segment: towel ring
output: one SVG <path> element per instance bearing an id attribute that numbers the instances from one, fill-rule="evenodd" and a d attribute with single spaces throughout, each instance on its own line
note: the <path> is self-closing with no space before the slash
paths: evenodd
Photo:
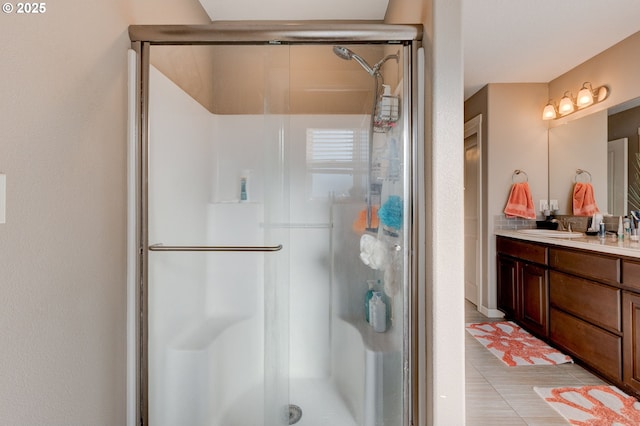
<path id="1" fill-rule="evenodd" d="M 586 182 L 590 183 L 592 181 L 592 177 L 590 173 L 587 171 L 582 169 L 578 169 L 576 170 L 576 174 L 574 177 L 574 182 L 577 183 L 578 181 L 578 177 L 583 174 L 584 174 L 588 175 L 588 179 L 590 179 Z"/>
<path id="2" fill-rule="evenodd" d="M 522 170 L 518 169 L 517 169 L 513 172 L 512 177 L 512 183 L 515 183 L 515 178 L 517 175 L 524 174 L 525 178 L 525 181 L 523 182 L 528 182 L 528 177 L 527 173 Z"/>

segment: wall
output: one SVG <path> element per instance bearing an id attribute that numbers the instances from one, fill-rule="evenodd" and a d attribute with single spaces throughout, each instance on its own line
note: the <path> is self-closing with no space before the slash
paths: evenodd
<path id="1" fill-rule="evenodd" d="M 421 201 L 421 210 L 426 213 L 425 246 L 418 246 L 419 260 L 426 266 L 425 275 L 419 283 L 420 308 L 424 309 L 418 312 L 420 345 L 418 358 L 420 378 L 418 385 L 421 397 L 419 404 L 420 413 L 417 424 L 424 425 L 464 424 L 464 317 L 463 236 L 462 227 L 454 225 L 463 223 L 463 112 L 461 18 L 461 0 L 390 0 L 385 22 L 396 23 L 423 23 L 425 32 L 423 42 L 425 58 L 424 122 L 421 116 L 419 126 L 423 125 L 425 174 L 424 179 L 425 198 Z"/>
<path id="2" fill-rule="evenodd" d="M 7 224 L 0 224 L 0 284 L 3 293 L 0 314 L 0 425 L 125 425 L 126 295 L 125 277 L 126 111 L 126 50 L 128 46 L 127 25 L 145 20 L 200 23 L 209 20 L 194 7 L 195 1 L 60 0 L 47 4 L 48 10 L 42 15 L 1 14 L 0 23 L 2 68 L 0 116 L 0 172 L 7 175 Z"/>
<path id="3" fill-rule="evenodd" d="M 465 102 L 465 120 L 469 120 L 478 114 L 483 113 L 482 139 L 483 143 L 482 163 L 483 195 L 483 232 L 487 237 L 483 243 L 484 262 L 482 266 L 482 290 L 479 310 L 489 316 L 499 316 L 496 306 L 495 240 L 493 233 L 504 215 L 503 211 L 513 182 L 512 177 L 515 169 L 520 169 L 526 173 L 537 214 L 539 200 L 547 199 L 548 188 L 547 127 L 546 123 L 540 119 L 540 103 L 545 104 L 547 99 L 547 85 L 543 83 L 492 83 L 479 91 Z"/>
<path id="4" fill-rule="evenodd" d="M 575 96 L 584 82 L 589 81 L 595 87 L 606 84 L 610 90 L 610 95 L 606 100 L 583 111 L 575 113 L 563 119 L 550 121 L 550 126 L 556 126 L 594 112 L 606 109 L 640 96 L 640 84 L 638 84 L 638 69 L 640 69 L 640 31 L 623 40 L 610 48 L 588 60 L 549 82 L 549 97 L 559 102 L 565 91 L 572 91 Z M 547 101 L 540 105 L 541 110 Z"/>
<path id="5" fill-rule="evenodd" d="M 549 200 L 558 200 L 558 210 L 555 214 L 564 215 L 573 215 L 573 189 L 575 181 L 586 182 L 591 181 L 594 190 L 595 202 L 603 214 L 614 212 L 609 211 L 607 203 L 608 199 L 607 170 L 609 160 L 607 153 L 607 112 L 603 110 L 589 115 L 580 120 L 569 121 L 566 125 L 549 128 Z M 582 169 L 588 171 L 591 176 L 576 176 L 576 169 Z"/>
<path id="6" fill-rule="evenodd" d="M 573 124 L 576 120 L 599 113 L 605 114 L 607 109 L 623 104 L 640 96 L 640 86 L 637 71 L 640 67 L 640 31 L 563 74 L 549 83 L 550 98 L 558 101 L 566 90 L 570 91 L 575 95 L 585 81 L 590 81 L 594 87 L 602 85 L 607 85 L 610 91 L 608 98 L 602 102 L 563 118 L 549 122 L 551 137 L 558 128 Z M 596 165 L 589 166 L 583 165 L 578 167 L 588 170 L 593 176 L 593 182 L 600 185 L 600 189 L 594 187 L 598 206 L 601 211 L 607 211 L 606 166 L 599 164 L 593 158 L 586 161 Z M 551 139 L 550 159 L 557 163 L 561 163 L 563 152 L 556 152 L 556 148 L 561 145 L 556 143 Z M 601 143 L 607 138 L 606 122 L 598 131 Z M 629 152 L 632 152 L 637 140 L 637 135 L 633 135 L 630 140 Z M 550 167 L 550 173 L 552 177 L 561 175 L 551 162 Z M 551 181 L 554 187 L 568 183 L 566 178 L 558 182 L 553 179 Z M 561 209 L 561 212 L 565 213 L 571 209 Z M 587 167 L 593 167 L 594 171 Z"/>

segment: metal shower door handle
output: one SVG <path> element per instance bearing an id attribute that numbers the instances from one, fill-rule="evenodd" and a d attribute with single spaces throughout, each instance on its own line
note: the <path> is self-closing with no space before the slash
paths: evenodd
<path id="1" fill-rule="evenodd" d="M 274 252 L 279 251 L 283 248 L 282 244 L 274 246 L 166 246 L 162 243 L 158 243 L 147 246 L 150 251 L 177 251 L 200 252 Z"/>

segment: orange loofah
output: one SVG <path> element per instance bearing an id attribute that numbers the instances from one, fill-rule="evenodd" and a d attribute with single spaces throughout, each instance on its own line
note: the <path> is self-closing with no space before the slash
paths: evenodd
<path id="1" fill-rule="evenodd" d="M 359 212 L 357 219 L 353 223 L 352 228 L 354 232 L 361 234 L 365 232 L 367 223 L 367 211 L 368 210 L 364 209 Z M 378 228 L 379 224 L 379 220 L 377 212 L 378 212 L 378 207 L 372 206 L 371 224 L 371 228 Z"/>

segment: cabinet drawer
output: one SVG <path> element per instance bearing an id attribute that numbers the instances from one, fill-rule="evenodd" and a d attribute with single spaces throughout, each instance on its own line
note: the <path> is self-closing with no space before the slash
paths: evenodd
<path id="1" fill-rule="evenodd" d="M 547 252 L 548 250 L 546 246 L 536 244 L 502 237 L 498 237 L 496 242 L 497 252 L 535 263 L 546 265 L 547 263 Z"/>
<path id="2" fill-rule="evenodd" d="M 554 271 L 550 271 L 550 302 L 552 306 L 563 310 L 595 324 L 615 332 L 621 332 L 621 290 L 613 287 Z"/>
<path id="3" fill-rule="evenodd" d="M 598 280 L 607 283 L 617 285 L 620 283 L 620 259 L 592 253 L 575 251 L 563 249 L 550 248 L 549 253 L 549 263 L 552 268 L 577 275 Z"/>
<path id="4" fill-rule="evenodd" d="M 622 381 L 622 358 L 621 354 L 622 338 L 563 312 L 551 308 L 550 319 L 550 337 L 552 342 L 560 346 L 572 354 L 599 371 L 609 378 L 618 381 Z"/>
<path id="5" fill-rule="evenodd" d="M 640 291 L 640 263 L 632 262 L 627 260 L 623 260 L 622 265 L 622 280 L 623 284 L 627 286 L 632 287 Z"/>

